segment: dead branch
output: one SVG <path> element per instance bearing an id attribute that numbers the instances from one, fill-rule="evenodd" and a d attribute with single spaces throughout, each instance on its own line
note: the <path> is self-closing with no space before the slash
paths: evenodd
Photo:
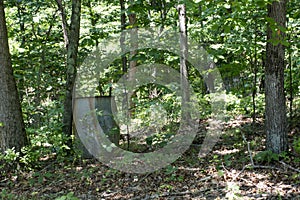
<path id="1" fill-rule="evenodd" d="M 275 170 L 282 171 L 282 169 L 275 167 L 271 166 L 255 165 L 253 159 L 252 152 L 250 146 L 250 142 L 247 141 L 245 136 L 243 133 L 242 136 L 244 140 L 247 144 L 247 147 L 250 159 L 251 164 L 249 165 L 244 166 L 247 168 L 262 169 L 270 169 Z"/>
<path id="2" fill-rule="evenodd" d="M 282 161 L 279 161 L 279 164 L 280 162 L 283 166 L 284 164 L 284 167 L 290 169 L 299 173 L 300 173 L 300 170 L 293 167 L 289 165 Z"/>

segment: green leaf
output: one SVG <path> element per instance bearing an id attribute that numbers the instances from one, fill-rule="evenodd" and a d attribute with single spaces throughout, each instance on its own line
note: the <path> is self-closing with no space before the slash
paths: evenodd
<path id="1" fill-rule="evenodd" d="M 231 31 L 231 26 L 225 25 L 224 30 L 225 33 L 230 33 Z"/>

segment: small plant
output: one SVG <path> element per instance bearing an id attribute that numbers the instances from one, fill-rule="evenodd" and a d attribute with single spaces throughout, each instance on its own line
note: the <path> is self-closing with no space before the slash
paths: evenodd
<path id="1" fill-rule="evenodd" d="M 293 148 L 295 152 L 295 153 L 300 154 L 300 138 L 295 139 L 297 138 L 295 138 L 293 144 Z"/>
<path id="2" fill-rule="evenodd" d="M 171 165 L 168 165 L 165 170 L 165 174 L 168 175 L 175 173 L 178 169 L 178 168 Z"/>
<path id="3" fill-rule="evenodd" d="M 17 198 L 12 194 L 11 194 L 5 189 L 3 189 L 0 194 L 0 199 L 12 200 Z"/>
<path id="4" fill-rule="evenodd" d="M 258 161 L 259 162 L 265 163 L 265 162 L 269 164 L 270 163 L 273 161 L 278 161 L 279 159 L 279 155 L 272 152 L 273 151 L 267 150 L 269 151 L 263 151 L 259 153 L 254 156 L 254 160 Z"/>
<path id="5" fill-rule="evenodd" d="M 179 168 L 170 165 L 169 164 L 166 168 L 164 173 L 169 176 L 165 178 L 165 181 L 177 181 L 181 182 L 184 181 L 184 176 L 176 174 L 176 172 L 178 169 Z"/>
<path id="6" fill-rule="evenodd" d="M 293 180 L 295 184 L 299 184 L 300 182 L 300 173 L 296 173 L 298 174 L 294 174 L 292 177 L 292 181 Z"/>
<path id="7" fill-rule="evenodd" d="M 70 192 L 66 195 L 64 195 L 60 197 L 58 197 L 54 200 L 78 200 L 80 199 L 73 195 L 75 194 L 72 192 Z"/>
<path id="8" fill-rule="evenodd" d="M 166 184 L 164 184 L 160 186 L 161 189 L 169 191 L 173 190 L 174 187 L 172 185 Z"/>
<path id="9" fill-rule="evenodd" d="M 161 148 L 168 144 L 168 143 L 174 135 L 173 133 L 157 133 L 159 134 L 155 134 L 150 136 L 146 138 L 146 141 L 147 145 L 148 145 L 154 148 Z"/>
<path id="10" fill-rule="evenodd" d="M 20 155 L 18 151 L 17 153 L 13 147 L 12 149 L 8 149 L 5 153 L 4 159 L 9 162 L 15 162 L 19 156 Z"/>
<path id="11" fill-rule="evenodd" d="M 18 164 L 18 160 L 20 157 L 20 153 L 15 151 L 15 149 L 14 148 L 6 150 L 4 154 L 1 154 L 0 152 L 0 176 L 3 172 L 4 174 L 12 169 Z"/>
<path id="12" fill-rule="evenodd" d="M 289 152 L 284 152 L 286 151 L 283 152 L 279 154 L 279 158 L 284 161 L 289 162 L 291 161 L 291 157 L 289 156 Z"/>

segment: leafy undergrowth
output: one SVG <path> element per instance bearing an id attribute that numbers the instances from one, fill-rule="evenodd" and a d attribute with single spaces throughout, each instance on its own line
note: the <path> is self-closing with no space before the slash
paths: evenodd
<path id="1" fill-rule="evenodd" d="M 200 131 L 190 149 L 174 163 L 158 171 L 144 175 L 123 173 L 109 168 L 95 160 L 87 160 L 72 162 L 53 160 L 44 161 L 44 166 L 38 170 L 25 171 L 20 169 L 16 172 L 7 174 L 0 182 L 0 199 L 49 199 L 66 200 L 85 199 L 164 199 L 300 199 L 300 173 L 299 169 L 300 159 L 292 150 L 288 153 L 276 156 L 264 151 L 264 134 L 261 124 L 252 126 L 249 119 L 238 119 L 224 125 L 224 132 L 219 141 L 205 158 L 199 158 L 198 154 L 207 128 L 207 122 L 202 122 Z M 290 143 L 293 144 L 292 138 L 299 134 L 297 127 L 291 129 Z"/>

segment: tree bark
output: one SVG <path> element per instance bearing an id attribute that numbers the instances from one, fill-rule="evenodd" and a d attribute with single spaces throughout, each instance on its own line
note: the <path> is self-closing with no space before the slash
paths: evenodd
<path id="1" fill-rule="evenodd" d="M 138 38 L 137 21 L 136 13 L 130 11 L 131 13 L 128 15 L 130 27 L 131 28 L 130 33 L 130 40 L 131 48 L 132 50 L 130 52 L 130 58 L 132 58 L 137 54 L 138 44 L 137 42 Z M 137 61 L 135 60 L 131 60 L 129 64 L 130 66 L 131 71 L 129 74 L 129 79 L 133 79 L 135 75 L 137 65 Z M 133 6 L 134 2 L 133 0 L 130 0 L 131 7 Z"/>
<path id="2" fill-rule="evenodd" d="M 66 89 L 64 105 L 63 122 L 63 133 L 70 138 L 72 134 L 73 116 L 72 105 L 72 98 L 73 88 L 76 76 L 76 71 L 78 63 L 77 60 L 79 42 L 80 30 L 80 24 L 81 4 L 81 0 L 72 0 L 72 9 L 71 22 L 70 26 L 67 25 L 67 21 L 63 6 L 61 0 L 56 0 L 61 13 L 62 21 L 62 25 L 64 34 L 64 38 L 67 50 L 66 69 Z M 69 140 L 67 145 L 72 146 L 71 141 Z"/>
<path id="3" fill-rule="evenodd" d="M 274 25 L 269 24 L 267 32 L 267 38 L 268 40 L 266 52 L 267 52 L 266 64 L 265 73 L 265 82 L 266 114 L 265 125 L 267 137 L 266 144 L 267 149 L 275 153 L 280 153 L 288 149 L 287 133 L 286 110 L 284 87 L 285 48 L 282 42 L 285 38 L 285 33 L 279 27 L 286 27 L 286 0 L 282 0 L 280 1 L 275 1 L 270 5 L 268 7 L 268 14 L 269 18 L 273 19 L 276 24 L 277 24 L 274 29 Z"/>
<path id="4" fill-rule="evenodd" d="M 127 57 L 125 51 L 125 45 L 126 35 L 124 31 L 126 30 L 126 16 L 125 12 L 126 12 L 125 4 L 125 0 L 120 0 L 121 16 L 120 20 L 121 22 L 121 32 L 120 43 L 122 54 L 122 70 L 123 74 L 126 74 L 128 70 L 128 62 Z M 126 88 L 125 89 L 123 95 L 124 98 L 122 106 L 122 110 L 126 111 L 126 117 L 129 118 L 129 114 L 128 110 L 129 106 L 128 99 L 128 92 Z M 130 142 L 130 137 L 129 126 L 127 123 L 126 127 L 127 135 L 126 133 L 127 145 L 127 150 L 129 150 Z M 124 75 L 123 80 L 124 84 L 126 82 L 126 78 Z"/>
<path id="5" fill-rule="evenodd" d="M 187 32 L 186 15 L 186 8 L 184 4 L 180 4 L 177 8 L 178 10 L 179 20 L 180 40 L 180 70 L 181 78 L 182 106 L 182 116 L 183 120 L 188 120 L 191 118 L 190 113 L 188 107 L 190 101 L 190 97 L 188 79 L 188 69 L 187 65 L 188 53 Z"/>
<path id="6" fill-rule="evenodd" d="M 131 60 L 137 55 L 138 43 L 138 34 L 137 17 L 135 11 L 134 13 L 132 8 L 134 5 L 134 0 L 131 0 L 129 1 L 130 5 L 130 14 L 128 15 L 130 28 L 130 42 L 131 48 L 129 61 L 129 65 L 128 80 L 130 81 L 135 79 L 136 70 L 137 66 L 137 61 L 135 60 Z M 131 100 L 135 97 L 136 93 L 135 92 L 131 93 L 129 91 L 129 96 L 128 94 L 129 100 L 129 107 L 130 105 L 129 112 L 129 117 L 133 117 L 135 113 L 135 105 L 133 101 Z"/>
<path id="7" fill-rule="evenodd" d="M 3 0 L 0 0 L 0 103 L 0 152 L 4 152 L 8 149 L 14 148 L 16 152 L 20 152 L 21 148 L 28 143 L 26 136 L 24 122 L 22 116 L 22 112 L 16 85 L 15 79 L 13 75 L 13 72 L 9 50 L 7 30 L 5 17 Z"/>
<path id="8" fill-rule="evenodd" d="M 126 23 L 125 4 L 124 0 L 120 0 L 121 16 L 120 21 L 121 19 L 121 31 L 122 31 L 120 40 L 120 44 L 122 52 L 126 51 L 125 50 L 125 36 L 123 32 L 126 28 Z M 123 54 L 122 57 L 122 69 L 123 73 L 126 73 L 127 71 L 127 59 L 126 54 Z"/>

